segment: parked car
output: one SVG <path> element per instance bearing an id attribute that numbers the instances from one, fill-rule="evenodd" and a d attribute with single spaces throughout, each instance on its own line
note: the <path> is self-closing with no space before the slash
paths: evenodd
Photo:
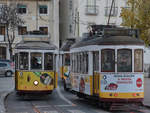
<path id="1" fill-rule="evenodd" d="M 0 60 L 0 74 L 3 75 L 8 76 L 12 76 L 14 72 L 14 63 L 9 60 Z"/>

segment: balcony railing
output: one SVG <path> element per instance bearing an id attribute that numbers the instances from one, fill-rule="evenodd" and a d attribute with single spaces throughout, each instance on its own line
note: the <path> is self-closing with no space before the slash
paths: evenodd
<path id="1" fill-rule="evenodd" d="M 98 8 L 98 6 L 96 5 L 88 5 L 87 4 L 85 13 L 88 15 L 97 15 L 99 11 Z"/>
<path id="2" fill-rule="evenodd" d="M 110 16 L 108 15 L 113 16 L 115 16 L 113 17 L 117 16 L 118 12 L 118 7 L 112 7 L 111 15 L 110 13 L 111 7 L 105 7 L 105 16 Z"/>
<path id="3" fill-rule="evenodd" d="M 48 42 L 50 40 L 50 36 L 42 33 L 39 31 L 31 31 L 33 32 L 28 32 L 24 35 L 22 35 L 23 40 L 26 41 L 44 41 Z"/>

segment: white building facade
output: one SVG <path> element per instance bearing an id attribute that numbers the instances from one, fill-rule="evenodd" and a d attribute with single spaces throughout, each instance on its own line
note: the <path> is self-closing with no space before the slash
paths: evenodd
<path id="1" fill-rule="evenodd" d="M 92 24 L 96 24 L 96 25 L 100 24 L 107 25 L 109 19 L 109 24 L 112 25 L 120 25 L 122 22 L 120 15 L 122 7 L 126 7 L 127 6 L 126 4 L 127 0 L 61 0 L 60 3 L 60 21 L 63 20 L 60 24 L 60 37 L 62 40 L 66 38 L 69 38 L 75 36 L 75 37 L 77 36 L 81 37 L 83 33 L 85 33 L 89 31 L 90 30 L 89 26 Z M 110 15 L 110 10 L 112 6 L 112 10 Z M 109 18 L 109 14 L 110 16 L 110 21 Z M 112 4 L 113 1 L 113 6 Z M 65 17 L 65 21 L 64 19 Z M 67 7 L 64 7 L 65 6 Z M 64 32 L 61 32 L 62 31 Z"/>

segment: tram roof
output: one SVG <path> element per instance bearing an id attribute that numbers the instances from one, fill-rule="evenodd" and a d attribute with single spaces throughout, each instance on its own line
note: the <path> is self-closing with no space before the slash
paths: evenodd
<path id="1" fill-rule="evenodd" d="M 85 41 L 83 40 L 74 44 L 71 48 L 75 48 L 80 47 L 91 45 L 144 45 L 144 41 L 143 41 L 140 39 L 129 36 L 105 36 L 101 37 L 91 37 L 91 40 L 90 38 L 89 40 L 90 36 L 87 41 L 86 39 Z"/>
<path id="2" fill-rule="evenodd" d="M 45 50 L 54 50 L 58 48 L 53 44 L 44 42 L 35 42 L 31 41 L 33 42 L 28 41 L 30 42 L 26 41 L 27 42 L 23 41 L 19 43 L 15 46 L 15 49 L 32 49 Z"/>
<path id="3" fill-rule="evenodd" d="M 68 39 L 65 41 L 60 49 L 62 51 L 70 51 L 70 47 L 75 43 L 75 38 L 70 38 L 72 39 Z"/>

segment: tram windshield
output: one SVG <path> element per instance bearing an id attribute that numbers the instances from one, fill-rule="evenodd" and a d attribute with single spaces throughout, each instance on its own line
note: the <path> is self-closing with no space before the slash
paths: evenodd
<path id="1" fill-rule="evenodd" d="M 69 66 L 70 64 L 70 54 L 65 54 L 64 56 L 65 64 L 63 65 Z"/>
<path id="2" fill-rule="evenodd" d="M 44 69 L 47 70 L 53 70 L 53 54 L 51 53 L 45 53 L 44 58 L 45 56 L 44 61 L 45 59 L 44 64 Z"/>
<path id="3" fill-rule="evenodd" d="M 19 67 L 21 70 L 28 70 L 28 64 L 29 66 L 28 61 L 28 53 L 26 52 L 20 52 L 19 63 L 20 64 Z"/>
<path id="4" fill-rule="evenodd" d="M 40 53 L 31 53 L 31 69 L 42 69 L 42 54 Z"/>
<path id="5" fill-rule="evenodd" d="M 115 72 L 115 50 L 107 49 L 103 50 L 102 51 L 101 61 L 102 63 L 102 70 L 101 68 L 102 72 Z"/>
<path id="6" fill-rule="evenodd" d="M 143 50 L 139 49 L 138 49 L 134 51 L 134 58 L 135 56 L 134 61 L 134 71 L 137 72 L 142 72 L 143 70 Z"/>
<path id="7" fill-rule="evenodd" d="M 132 72 L 132 50 L 125 49 L 122 49 L 118 50 L 118 55 L 117 58 L 118 56 L 117 68 L 118 72 Z"/>

